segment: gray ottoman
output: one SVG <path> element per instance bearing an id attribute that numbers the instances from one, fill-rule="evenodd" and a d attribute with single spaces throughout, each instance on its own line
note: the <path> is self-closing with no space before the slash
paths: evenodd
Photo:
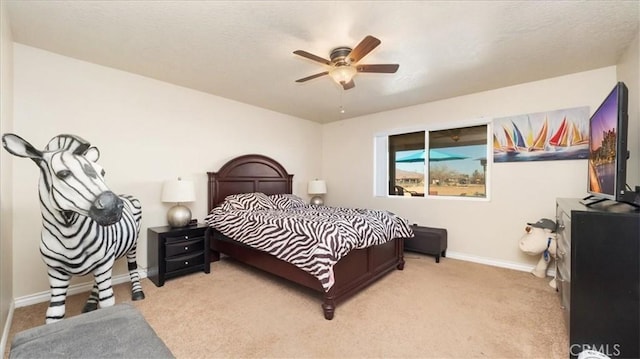
<path id="1" fill-rule="evenodd" d="M 10 358 L 140 358 L 175 358 L 171 352 L 157 335 L 138 310 L 132 304 L 119 304 L 112 307 L 102 309 L 72 317 L 58 322 L 29 329 L 16 334 L 11 344 Z"/>

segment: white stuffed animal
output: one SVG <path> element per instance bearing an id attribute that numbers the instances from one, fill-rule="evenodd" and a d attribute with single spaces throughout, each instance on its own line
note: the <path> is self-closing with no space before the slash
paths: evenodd
<path id="1" fill-rule="evenodd" d="M 529 223 L 525 228 L 525 233 L 521 238 L 519 244 L 520 249 L 527 254 L 532 255 L 541 255 L 540 259 L 531 273 L 537 277 L 542 278 L 546 277 L 546 272 L 549 264 L 552 258 L 556 258 L 557 247 L 556 234 L 555 232 L 556 226 L 555 222 L 546 218 L 544 218 L 535 223 Z M 556 281 L 554 277 L 549 283 L 552 288 L 556 289 Z"/>

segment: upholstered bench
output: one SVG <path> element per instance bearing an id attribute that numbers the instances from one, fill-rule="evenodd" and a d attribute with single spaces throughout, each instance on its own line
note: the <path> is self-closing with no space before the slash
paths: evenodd
<path id="1" fill-rule="evenodd" d="M 11 349 L 9 357 L 13 359 L 22 358 L 174 358 L 174 356 L 136 308 L 130 304 L 119 304 L 114 306 L 79 315 L 54 323 L 40 326 L 17 333 L 12 341 Z"/>
<path id="2" fill-rule="evenodd" d="M 418 252 L 435 256 L 436 263 L 440 263 L 440 257 L 446 257 L 447 243 L 447 230 L 440 228 L 421 227 L 414 224 L 412 227 L 415 237 L 411 238 L 405 239 L 404 244 L 404 249 L 408 251 Z"/>

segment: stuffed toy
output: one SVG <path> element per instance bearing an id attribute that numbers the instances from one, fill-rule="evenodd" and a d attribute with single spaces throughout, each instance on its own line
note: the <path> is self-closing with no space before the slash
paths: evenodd
<path id="1" fill-rule="evenodd" d="M 527 223 L 525 229 L 525 233 L 521 238 L 519 242 L 519 246 L 522 251 L 529 255 L 540 255 L 540 259 L 531 273 L 537 277 L 545 279 L 548 266 L 552 258 L 556 258 L 557 247 L 556 234 L 556 223 L 548 218 L 544 218 L 534 223 Z M 552 288 L 556 289 L 556 281 L 554 277 L 549 284 Z"/>

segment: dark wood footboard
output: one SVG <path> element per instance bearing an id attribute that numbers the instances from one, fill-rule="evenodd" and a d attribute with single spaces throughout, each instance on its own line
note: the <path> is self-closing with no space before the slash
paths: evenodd
<path id="1" fill-rule="evenodd" d="M 220 252 L 236 260 L 306 287 L 323 294 L 323 300 L 322 307 L 325 318 L 329 320 L 333 318 L 337 304 L 354 295 L 392 270 L 404 268 L 403 247 L 403 239 L 398 239 L 379 245 L 353 251 L 339 261 L 334 267 L 335 285 L 326 293 L 318 279 L 290 263 L 281 260 L 265 252 L 257 250 L 228 238 L 213 228 L 209 228 L 206 234 L 209 238 L 212 262 L 220 259 Z"/>

